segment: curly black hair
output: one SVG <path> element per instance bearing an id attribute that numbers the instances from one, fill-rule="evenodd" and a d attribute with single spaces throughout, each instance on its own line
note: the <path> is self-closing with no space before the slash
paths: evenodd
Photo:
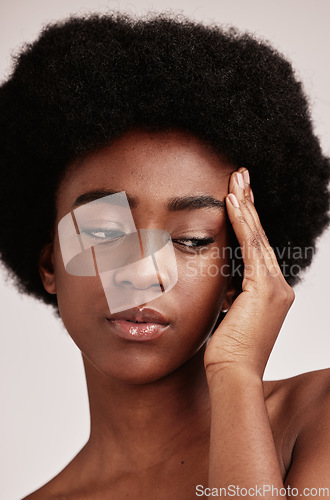
<path id="1" fill-rule="evenodd" d="M 56 306 L 56 297 L 45 292 L 38 271 L 38 262 L 41 249 L 50 240 L 55 218 L 55 194 L 69 164 L 74 160 L 108 144 L 125 131 L 138 127 L 154 131 L 178 128 L 193 133 L 235 165 L 247 167 L 251 174 L 257 209 L 272 246 L 278 248 L 315 249 L 315 241 L 329 222 L 329 159 L 323 156 L 318 140 L 314 133 L 307 100 L 290 63 L 267 43 L 251 35 L 213 25 L 207 26 L 173 14 L 161 14 L 137 20 L 122 13 L 69 18 L 61 22 L 46 26 L 36 42 L 25 46 L 16 60 L 12 76 L 0 87 L 0 161 L 1 173 L 0 224 L 0 246 L 1 258 L 19 290 Z M 292 253 L 278 256 L 282 267 L 296 265 L 301 270 L 310 264 L 313 252 Z M 300 278 L 296 273 L 285 272 L 286 279 L 292 285 Z"/>

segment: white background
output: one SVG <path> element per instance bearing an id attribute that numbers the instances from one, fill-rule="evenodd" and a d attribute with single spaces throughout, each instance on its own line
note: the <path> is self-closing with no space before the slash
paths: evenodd
<path id="1" fill-rule="evenodd" d="M 45 483 L 63 468 L 86 442 L 89 431 L 88 401 L 80 353 L 51 311 L 43 305 L 26 297 L 22 297 L 6 282 L 3 272 L 0 276 L 1 313 L 0 318 L 1 337 L 0 360 L 1 399 L 0 426 L 0 500 L 18 499 Z M 155 1 L 137 0 L 133 2 L 117 1 L 59 0 L 55 1 L 29 0 L 0 0 L 0 73 L 2 81 L 10 71 L 10 58 L 24 42 L 33 41 L 44 24 L 65 17 L 70 14 L 91 11 L 105 12 L 114 9 L 142 15 L 150 10 L 159 11 L 173 9 L 198 20 L 236 25 L 240 28 L 254 32 L 267 39 L 291 60 L 309 95 L 316 130 L 325 152 L 330 155 L 330 66 L 329 59 L 330 31 L 329 27 L 330 7 L 328 0 L 161 0 Z M 329 316 L 330 306 L 328 284 L 330 276 L 328 262 L 330 246 L 330 230 L 319 241 L 317 255 L 302 284 L 296 287 L 296 300 L 283 327 L 266 370 L 265 379 L 284 378 L 308 371 L 329 367 L 330 351 Z"/>

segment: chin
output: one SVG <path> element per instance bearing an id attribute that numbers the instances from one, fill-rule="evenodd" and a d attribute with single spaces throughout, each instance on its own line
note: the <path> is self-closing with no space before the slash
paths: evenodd
<path id="1" fill-rule="evenodd" d="M 108 357 L 93 363 L 97 370 L 105 376 L 115 382 L 115 380 L 132 385 L 139 385 L 155 383 L 171 375 L 186 364 L 187 361 L 196 356 L 196 352 L 187 353 L 183 354 L 182 358 L 175 358 L 175 353 L 163 352 L 153 353 L 148 355 L 135 352 L 130 353 L 126 352 L 124 356 L 118 355 L 114 358 L 110 359 Z"/>
<path id="2" fill-rule="evenodd" d="M 104 375 L 111 378 L 130 385 L 141 385 L 155 383 L 159 381 L 172 373 L 176 369 L 170 370 L 161 370 L 156 366 L 147 366 L 141 367 L 131 363 L 127 370 L 123 369 L 114 371 L 112 368 L 111 373 L 102 371 Z"/>

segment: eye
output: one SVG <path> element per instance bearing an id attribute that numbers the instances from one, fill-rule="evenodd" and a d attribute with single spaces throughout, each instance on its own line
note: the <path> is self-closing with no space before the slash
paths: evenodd
<path id="1" fill-rule="evenodd" d="M 106 243 L 113 242 L 126 235 L 123 231 L 114 229 L 109 229 L 109 230 L 102 228 L 94 228 L 92 229 L 84 229 L 82 232 L 95 240 L 99 243 Z"/>
<path id="2" fill-rule="evenodd" d="M 187 249 L 197 248 L 210 245 L 210 244 L 214 243 L 215 239 L 213 237 L 209 237 L 207 238 L 187 238 L 173 239 L 173 242 L 184 247 L 189 248 Z"/>

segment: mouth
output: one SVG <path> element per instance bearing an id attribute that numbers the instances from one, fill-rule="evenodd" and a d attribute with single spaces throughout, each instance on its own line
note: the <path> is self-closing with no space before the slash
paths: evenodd
<path id="1" fill-rule="evenodd" d="M 130 309 L 107 317 L 107 322 L 117 336 L 124 339 L 134 341 L 150 341 L 159 338 L 166 330 L 169 326 L 169 321 L 160 313 L 152 309 Z"/>

